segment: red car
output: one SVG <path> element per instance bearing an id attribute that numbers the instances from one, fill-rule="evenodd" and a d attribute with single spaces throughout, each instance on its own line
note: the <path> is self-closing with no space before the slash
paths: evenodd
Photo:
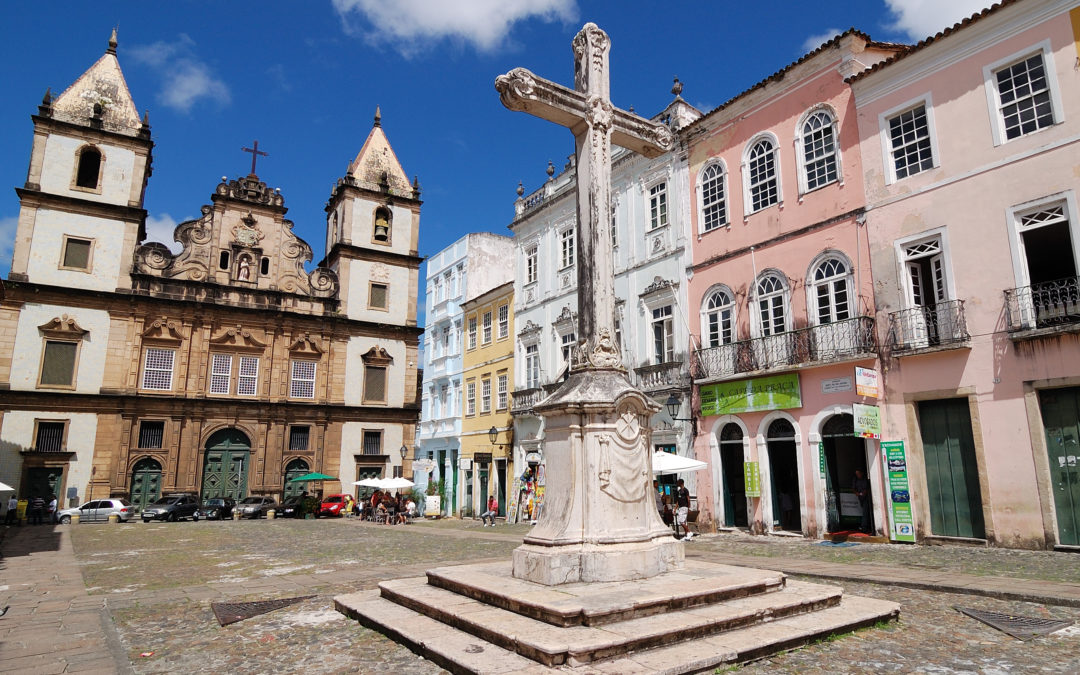
<path id="1" fill-rule="evenodd" d="M 325 497 L 320 504 L 318 516 L 330 516 L 334 517 L 341 516 L 345 514 L 346 501 L 350 496 L 346 494 L 333 494 Z"/>

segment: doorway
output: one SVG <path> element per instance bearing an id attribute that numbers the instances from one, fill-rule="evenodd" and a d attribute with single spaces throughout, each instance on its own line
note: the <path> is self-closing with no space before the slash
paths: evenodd
<path id="1" fill-rule="evenodd" d="M 238 501 L 247 496 L 246 492 L 250 450 L 250 442 L 244 433 L 234 428 L 218 430 L 206 442 L 206 460 L 204 466 L 202 485 L 202 498 L 231 498 Z"/>
<path id="2" fill-rule="evenodd" d="M 136 463 L 133 469 L 131 482 L 130 500 L 139 512 L 146 506 L 160 498 L 161 490 L 162 468 L 159 462 L 151 458 L 144 458 Z"/>
<path id="3" fill-rule="evenodd" d="M 1034 323 L 1034 328 L 1080 320 L 1080 288 L 1077 281 L 1077 271 L 1070 225 L 1065 203 L 1058 203 L 1019 216 L 1019 233 L 1029 288 L 1019 299 L 1028 306 L 1021 308 L 1029 314 L 1028 323 Z"/>
<path id="4" fill-rule="evenodd" d="M 286 467 L 284 477 L 284 482 L 283 499 L 287 499 L 291 497 L 305 494 L 307 489 L 307 484 L 300 482 L 292 482 L 292 478 L 297 478 L 310 472 L 308 463 L 302 459 L 293 459 Z"/>
<path id="5" fill-rule="evenodd" d="M 936 535 L 983 539 L 985 533 L 978 473 L 968 399 L 962 398 L 919 402 L 918 406 L 925 465 L 932 533 Z M 895 490 L 891 497 L 894 502 L 910 499 L 908 494 L 898 495 Z"/>
<path id="6" fill-rule="evenodd" d="M 822 448 L 825 464 L 826 513 L 827 531 L 831 533 L 860 530 L 862 517 L 862 507 L 853 487 L 856 471 L 861 471 L 864 478 L 869 478 L 864 439 L 854 435 L 853 415 L 839 414 L 829 418 L 822 427 Z M 871 513 L 870 532 L 874 531 L 873 517 Z M 871 482 L 870 504 L 873 499 Z"/>
<path id="7" fill-rule="evenodd" d="M 1047 448 L 1057 524 L 1058 544 L 1068 546 L 1080 546 L 1080 388 L 1045 390 L 1039 392 L 1040 405 L 1047 439 Z"/>
<path id="8" fill-rule="evenodd" d="M 721 482 L 723 495 L 724 513 L 724 526 L 729 527 L 745 528 L 749 527 L 745 490 L 744 467 L 744 438 L 742 430 L 737 423 L 728 423 L 721 430 L 719 445 L 720 449 Z"/>
<path id="9" fill-rule="evenodd" d="M 503 459 L 498 459 L 494 461 L 496 467 L 495 476 L 497 493 L 498 507 L 499 515 L 506 516 L 506 487 L 508 475 L 507 472 L 507 461 Z"/>
<path id="10" fill-rule="evenodd" d="M 57 498 L 58 504 L 63 475 L 63 467 L 35 467 L 26 469 L 25 489 L 22 494 L 31 499 L 36 496 L 40 496 L 48 503 L 52 497 Z"/>
<path id="11" fill-rule="evenodd" d="M 767 436 L 767 444 L 773 513 L 772 522 L 773 529 L 801 532 L 801 499 L 799 484 L 795 430 L 791 422 L 782 418 L 773 421 L 769 426 Z"/>

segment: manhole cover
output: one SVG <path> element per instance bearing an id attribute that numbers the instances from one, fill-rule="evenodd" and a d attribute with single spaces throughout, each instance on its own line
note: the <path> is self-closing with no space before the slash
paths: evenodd
<path id="1" fill-rule="evenodd" d="M 228 603 L 211 603 L 211 607 L 221 627 L 248 618 L 273 611 L 315 597 L 314 595 L 263 601 Z"/>
<path id="2" fill-rule="evenodd" d="M 1073 622 L 1039 618 L 1026 617 L 990 611 L 956 607 L 956 610 L 1020 640 L 1029 640 L 1041 635 L 1048 634 L 1069 626 Z"/>

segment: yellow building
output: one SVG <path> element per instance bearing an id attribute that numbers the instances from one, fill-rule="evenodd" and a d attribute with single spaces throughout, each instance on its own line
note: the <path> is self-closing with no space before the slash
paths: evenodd
<path id="1" fill-rule="evenodd" d="M 510 281 L 463 303 L 465 335 L 462 378 L 464 386 L 460 447 L 461 453 L 460 481 L 463 488 L 460 516 L 480 516 L 490 493 L 498 498 L 500 517 L 506 514 L 509 485 L 512 481 L 513 473 L 510 403 L 514 372 L 513 282 Z"/>

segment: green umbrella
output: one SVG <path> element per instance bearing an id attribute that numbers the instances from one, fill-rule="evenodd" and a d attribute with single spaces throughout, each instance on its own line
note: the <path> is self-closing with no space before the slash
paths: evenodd
<path id="1" fill-rule="evenodd" d="M 338 480 L 337 478 L 318 472 L 313 472 L 292 479 L 288 482 L 307 482 L 325 480 Z"/>

